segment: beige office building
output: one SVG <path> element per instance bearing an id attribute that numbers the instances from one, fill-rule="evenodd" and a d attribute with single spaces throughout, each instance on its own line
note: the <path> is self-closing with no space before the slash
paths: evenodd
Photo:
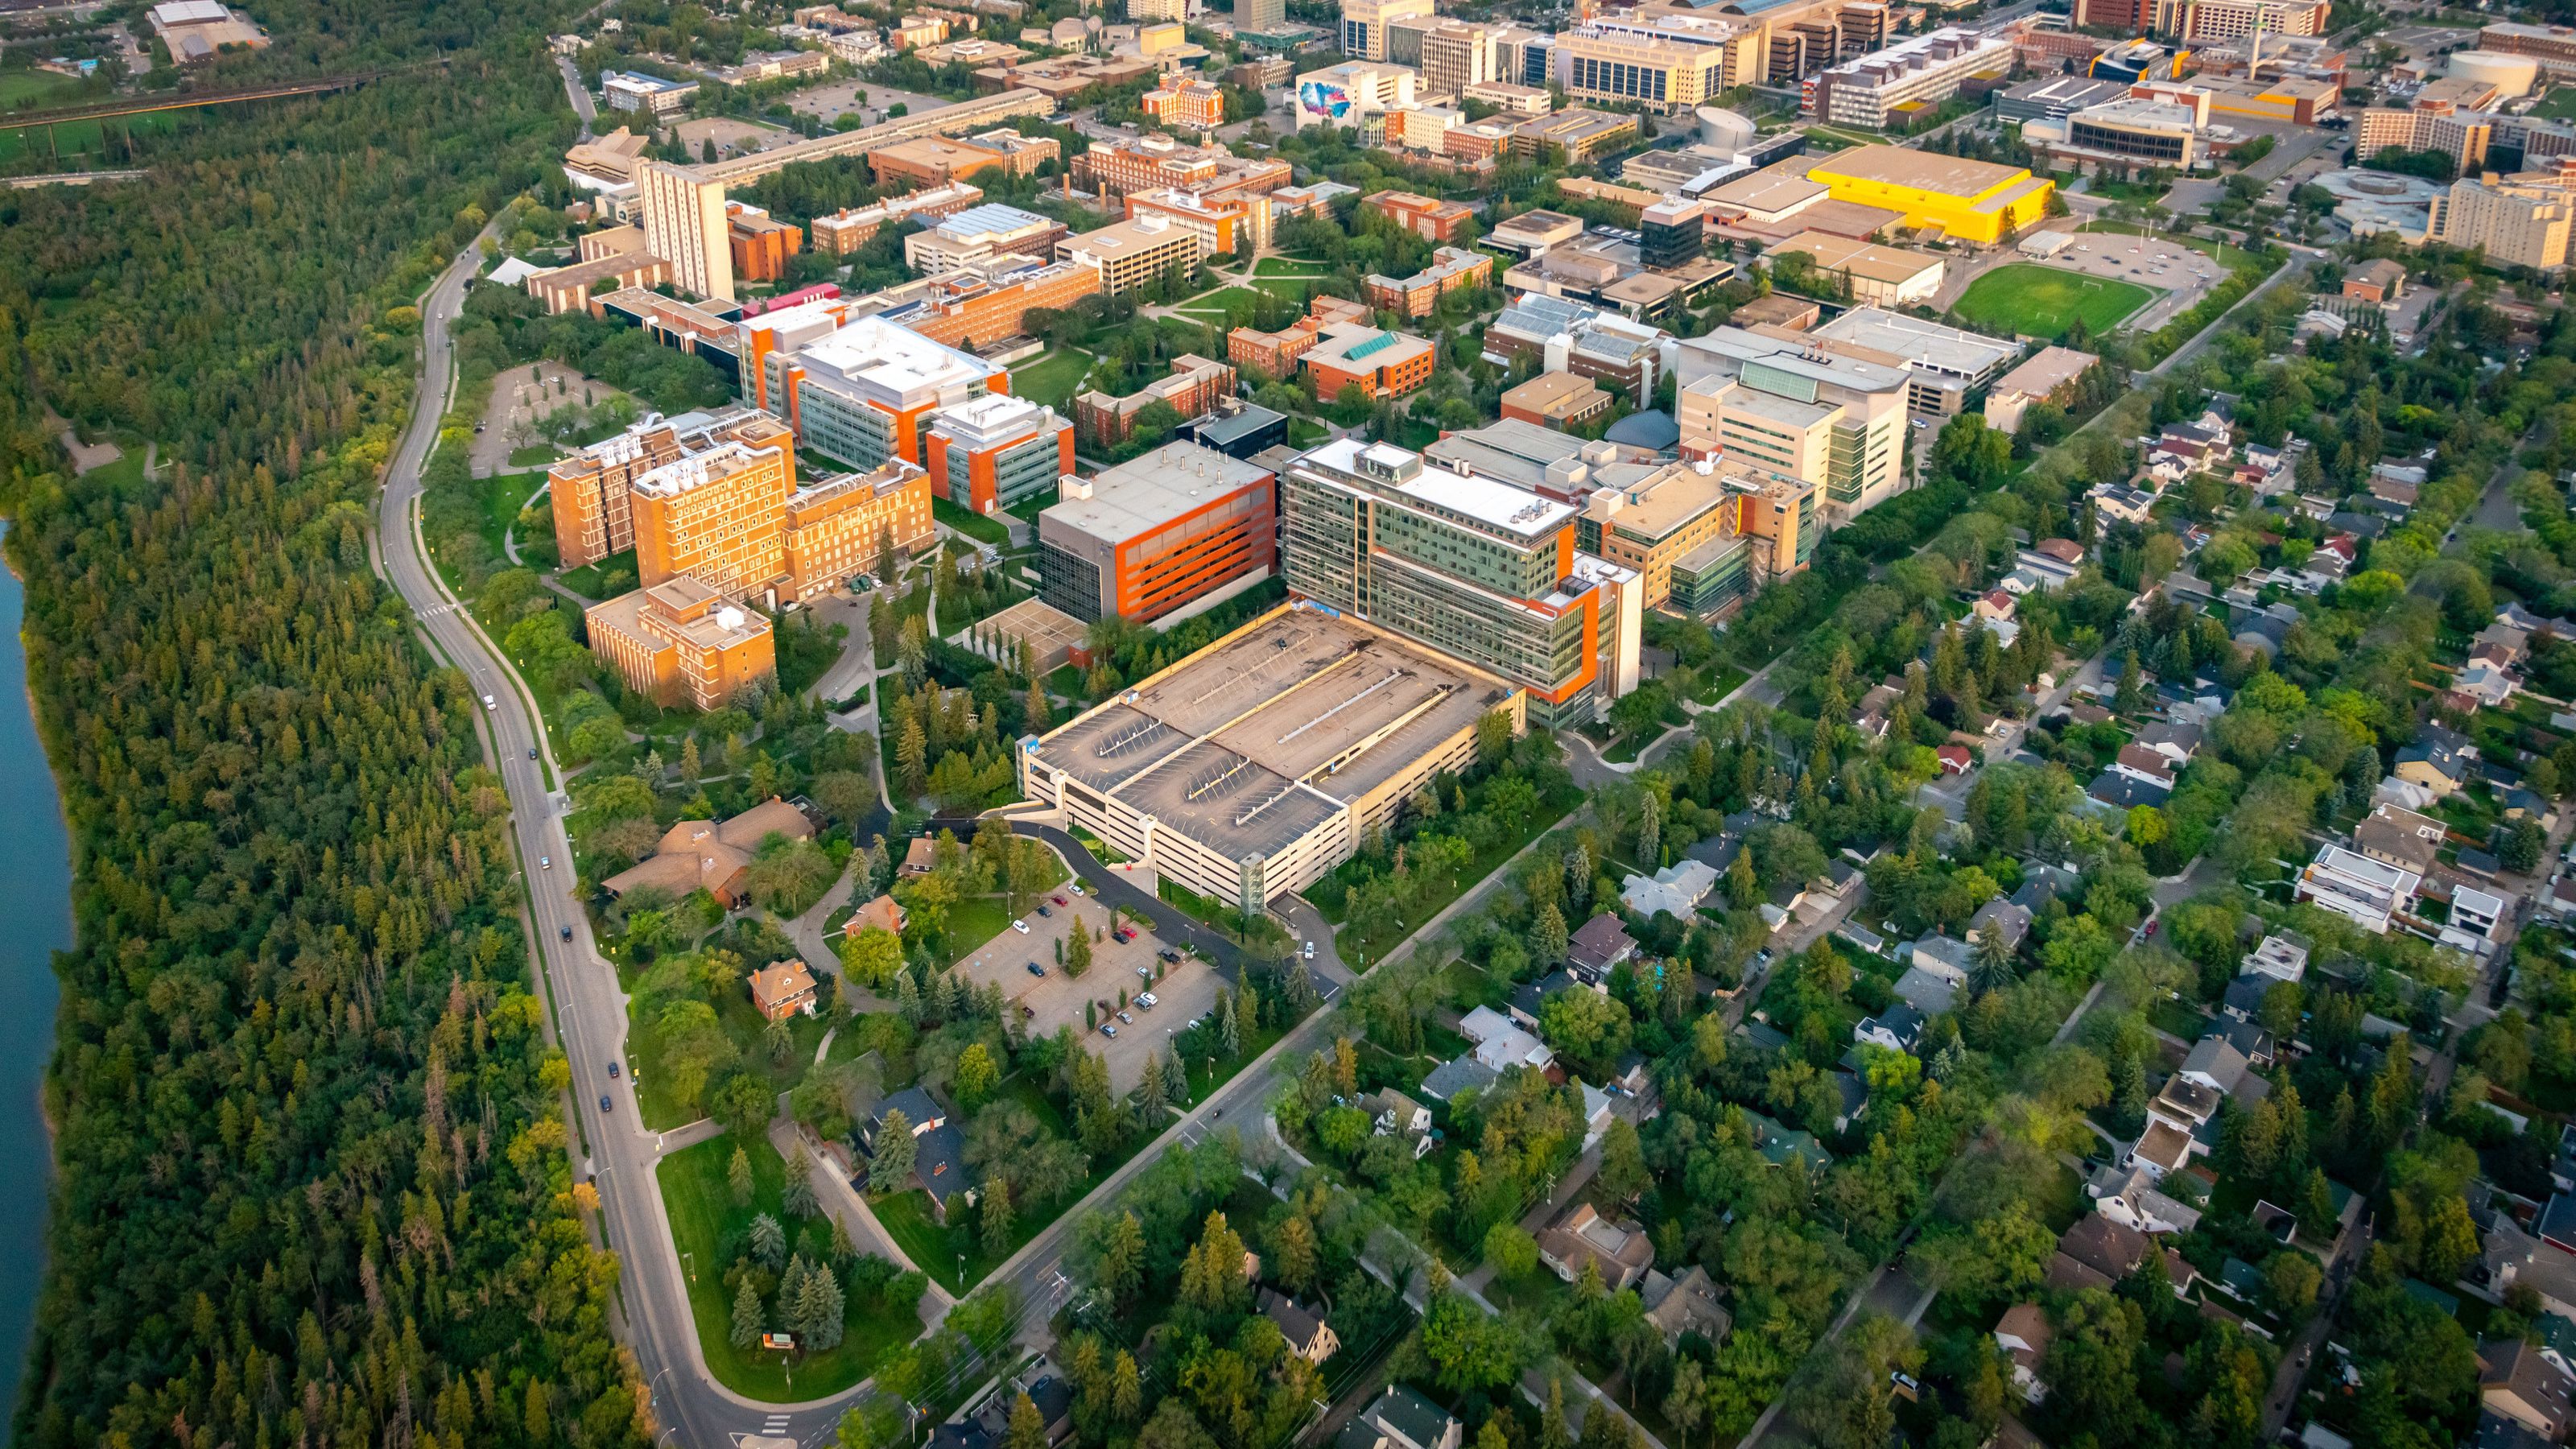
<path id="1" fill-rule="evenodd" d="M 703 179 L 692 169 L 649 160 L 637 168 L 637 183 L 647 252 L 671 262 L 671 282 L 680 290 L 700 298 L 734 300 L 729 221 L 723 182 Z"/>
<path id="2" fill-rule="evenodd" d="M 1341 11 L 1341 51 L 1349 57 L 1380 62 L 1390 60 L 1388 31 L 1398 21 L 1432 16 L 1435 12 L 1434 0 L 1343 0 Z"/>
<path id="3" fill-rule="evenodd" d="M 1164 215 L 1149 214 L 1062 240 L 1058 258 L 1090 267 L 1099 275 L 1103 293 L 1118 295 L 1175 270 L 1186 271 L 1209 254 L 1207 236 L 1198 229 L 1176 225 Z"/>
<path id="4" fill-rule="evenodd" d="M 2427 239 L 2455 247 L 2482 249 L 2490 262 L 2545 270 L 2565 267 L 2569 261 L 2571 211 L 2576 211 L 2576 188 L 2559 173 L 2528 172 L 2500 177 L 2490 172 L 2476 179 L 2462 178 L 2432 204 Z"/>
<path id="5" fill-rule="evenodd" d="M 1580 30 L 1560 38 L 1567 94 L 1578 97 L 1671 110 L 1699 105 L 1723 89 L 1726 53 L 1722 48 L 1616 33 L 1590 33 Z"/>
<path id="6" fill-rule="evenodd" d="M 1910 380 L 1902 359 L 1816 341 L 1808 334 L 1762 332 L 1727 326 L 1680 343 L 1676 356 L 1677 418 L 1685 453 L 1715 453 L 1733 464 L 1767 476 L 1809 484 L 1821 495 L 1832 523 L 1843 524 L 1903 488 Z"/>

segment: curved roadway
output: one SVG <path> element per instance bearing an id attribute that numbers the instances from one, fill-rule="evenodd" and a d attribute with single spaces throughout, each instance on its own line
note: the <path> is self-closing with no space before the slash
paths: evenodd
<path id="1" fill-rule="evenodd" d="M 648 1378 L 666 1442 L 712 1449 L 797 1449 L 827 1440 L 865 1385 L 826 1399 L 784 1406 L 755 1402 L 719 1385 L 705 1366 L 655 1171 L 663 1136 L 642 1128 L 629 1077 L 609 1078 L 607 1063 L 624 1060 L 627 1005 L 612 967 L 598 955 L 583 905 L 570 895 L 572 851 L 560 817 L 564 801 L 549 790 L 550 747 L 519 679 L 428 564 L 416 521 L 422 471 L 452 397 L 449 325 L 458 314 L 478 256 L 470 251 L 442 274 L 424 302 L 422 367 L 412 416 L 389 468 L 378 515 L 383 570 L 440 658 L 468 674 L 478 695 L 491 696 L 489 743 L 512 804 L 514 840 L 522 865 L 560 855 L 563 868 L 532 871 L 528 903 L 539 981 L 571 1064 L 580 1171 L 597 1180 L 604 1240 L 621 1258 L 619 1330 Z M 1113 1196 L 1172 1145 L 1258 1118 L 1274 1069 L 1328 1043 L 1342 982 L 1326 972 L 1325 1006 L 1186 1113 L 983 1281 L 1013 1286 L 1028 1323 L 1038 1328 L 1071 1291 L 1060 1267 L 1075 1222 Z M 1076 846 L 1067 853 L 1075 869 L 1098 882 L 1090 855 Z M 1145 900 L 1146 914 L 1162 915 L 1161 902 Z M 613 1105 L 604 1115 L 596 1106 L 604 1093 Z"/>
<path id="2" fill-rule="evenodd" d="M 620 1254 L 623 1331 L 653 1388 L 666 1442 L 721 1449 L 747 1437 L 803 1443 L 829 1432 L 856 1391 L 789 1410 L 739 1397 L 713 1380 L 700 1353 L 680 1264 L 654 1173 L 661 1137 L 642 1128 L 629 1077 L 609 1078 L 608 1063 L 623 1060 L 627 1012 L 615 972 L 596 952 L 583 905 L 572 897 L 571 849 L 545 765 L 532 756 L 546 744 L 532 705 L 494 649 L 427 564 L 416 521 L 421 474 L 451 398 L 452 354 L 448 332 L 479 259 L 470 251 L 438 279 L 423 310 L 423 365 L 412 417 L 392 462 L 380 503 L 379 534 L 385 571 L 439 656 L 468 675 L 477 694 L 491 696 L 490 741 L 513 808 L 514 839 L 523 870 L 543 857 L 563 857 L 556 870 L 531 870 L 528 907 L 543 989 L 573 1070 L 579 1169 L 597 1178 L 605 1242 Z M 613 1104 L 605 1115 L 597 1109 L 603 1093 Z"/>

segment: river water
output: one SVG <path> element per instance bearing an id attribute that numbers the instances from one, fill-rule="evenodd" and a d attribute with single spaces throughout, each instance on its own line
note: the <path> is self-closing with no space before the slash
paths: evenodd
<path id="1" fill-rule="evenodd" d="M 24 598 L 20 580 L 0 568 L 0 818 L 10 825 L 0 832 L 0 916 L 10 923 L 0 934 L 0 1444 L 5 1442 L 21 1384 L 46 1252 L 46 1222 L 53 1172 L 51 1146 L 40 1111 L 41 1079 L 52 1052 L 58 993 L 50 955 L 72 945 L 68 838 L 56 787 L 31 718 L 21 626 Z"/>

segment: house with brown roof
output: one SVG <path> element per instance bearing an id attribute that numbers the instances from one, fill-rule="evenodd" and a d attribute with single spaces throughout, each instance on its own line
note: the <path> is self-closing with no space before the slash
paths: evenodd
<path id="1" fill-rule="evenodd" d="M 1602 1283 L 1612 1294 L 1639 1284 L 1653 1264 L 1654 1249 L 1641 1224 L 1616 1223 L 1600 1216 L 1591 1203 L 1579 1203 L 1538 1235 L 1541 1260 L 1568 1284 L 1579 1280 L 1586 1262 L 1597 1267 Z"/>
<path id="2" fill-rule="evenodd" d="M 1619 916 L 1605 911 L 1589 919 L 1569 937 L 1566 962 L 1574 969 L 1596 979 L 1603 976 L 1616 966 L 1632 958 L 1638 945 L 1625 929 Z"/>
<path id="3" fill-rule="evenodd" d="M 2553 1351 L 2515 1340 L 2492 1340 L 2480 1346 L 2480 1396 L 2483 1407 L 2520 1424 L 2553 1443 L 2563 1437 L 2571 1419 L 2571 1391 L 2576 1391 L 2576 1378 Z"/>
<path id="4" fill-rule="evenodd" d="M 2353 829 L 2354 845 L 2364 856 L 2423 875 L 2429 875 L 2439 860 L 2439 847 L 2448 832 L 2444 821 L 2383 801 Z"/>
<path id="5" fill-rule="evenodd" d="M 622 896 L 640 887 L 658 888 L 682 898 L 704 887 L 727 909 L 738 908 L 744 901 L 745 876 L 753 854 L 772 833 L 794 840 L 811 839 L 816 832 L 813 821 L 798 807 L 775 797 L 720 823 L 702 820 L 681 820 L 662 836 L 653 855 L 602 883 L 611 896 Z"/>
<path id="6" fill-rule="evenodd" d="M 872 926 L 900 935 L 905 928 L 907 917 L 903 907 L 890 896 L 880 895 L 856 909 L 845 925 L 845 931 L 853 934 Z"/>
<path id="7" fill-rule="evenodd" d="M 813 1015 L 816 1009 L 817 995 L 815 978 L 802 960 L 789 958 L 755 970 L 750 975 L 750 988 L 755 1006 L 767 1020 L 776 1021 L 798 1014 Z"/>
<path id="8" fill-rule="evenodd" d="M 2053 1329 L 2038 1303 L 2022 1302 L 2007 1309 L 1991 1332 L 1998 1348 L 2012 1360 L 2012 1383 L 2026 1401 L 2036 1404 L 2044 1399 L 2048 1388 L 2040 1373 L 2053 1338 Z"/>
<path id="9" fill-rule="evenodd" d="M 908 843 L 904 858 L 898 868 L 898 874 L 905 877 L 917 877 L 930 875 L 937 864 L 935 843 L 927 837 L 916 837 Z"/>
<path id="10" fill-rule="evenodd" d="M 1678 1280 L 1667 1279 L 1661 1274 L 1649 1271 L 1643 1296 L 1646 1304 L 1646 1319 L 1661 1330 L 1668 1346 L 1677 1345 L 1684 1332 L 1695 1332 L 1713 1344 L 1722 1342 L 1731 1328 L 1731 1313 L 1720 1303 L 1715 1286 L 1704 1268 L 1695 1265 Z"/>

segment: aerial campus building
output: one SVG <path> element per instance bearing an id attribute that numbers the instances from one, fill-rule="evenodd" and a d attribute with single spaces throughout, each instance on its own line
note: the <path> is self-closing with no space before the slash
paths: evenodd
<path id="1" fill-rule="evenodd" d="M 1473 757 L 1478 720 L 1499 710 L 1521 729 L 1526 693 L 1508 681 L 1311 602 L 1281 606 L 1042 737 L 1023 738 L 1018 757 L 1026 797 L 1188 888 L 1247 911 L 1312 883 L 1352 854 L 1366 833 L 1390 821 L 1402 802 L 1442 773 L 1463 770 Z"/>

